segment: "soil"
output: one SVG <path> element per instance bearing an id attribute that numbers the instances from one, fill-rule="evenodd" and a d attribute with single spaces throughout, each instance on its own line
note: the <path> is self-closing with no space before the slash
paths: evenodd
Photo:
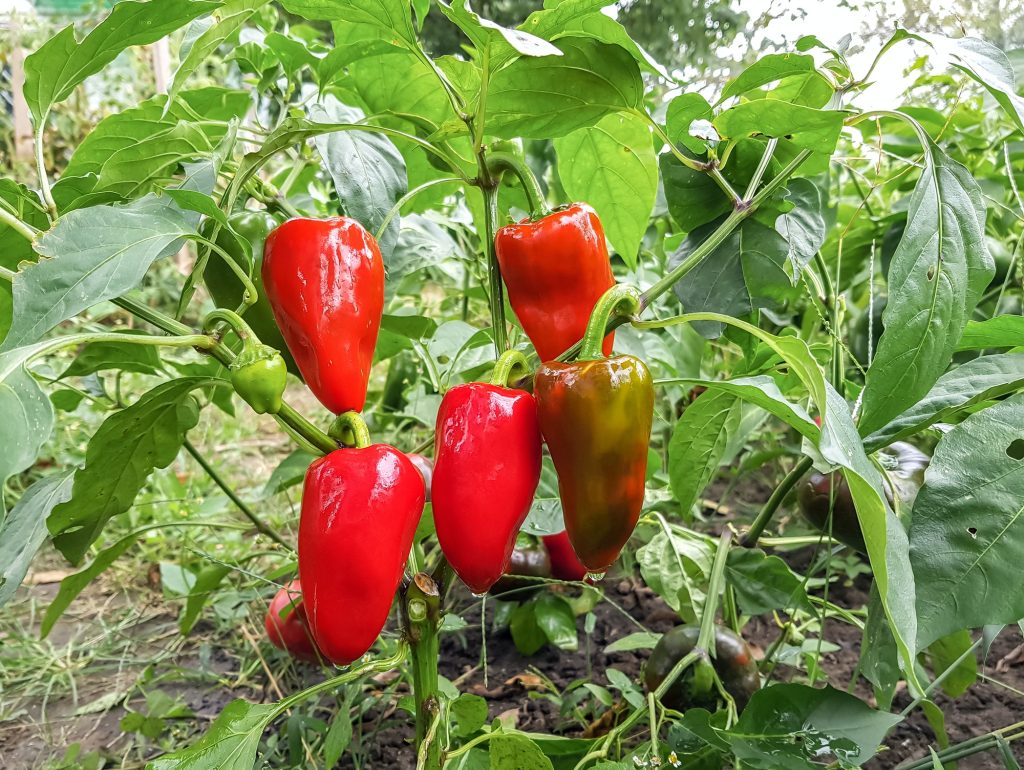
<path id="1" fill-rule="evenodd" d="M 184 701 L 196 715 L 189 727 L 201 732 L 229 701 L 240 696 L 255 702 L 276 700 L 278 682 L 268 679 L 263 668 L 243 678 L 238 659 L 219 651 L 216 638 L 182 642 L 176 632 L 177 617 L 164 601 L 142 601 L 135 620 L 118 631 L 131 639 L 135 665 L 121 665 L 113 671 L 79 672 L 77 701 L 66 698 L 22 702 L 0 727 L 0 767 L 16 770 L 41 767 L 77 741 L 84 752 L 101 749 L 108 756 L 123 755 L 134 737 L 120 730 L 125 700 L 137 709 L 142 698 L 134 688 L 148 660 L 159 655 L 161 662 L 150 675 L 161 677 L 160 689 Z M 580 678 L 607 686 L 606 670 L 614 667 L 638 682 L 647 651 L 605 654 L 606 645 L 642 628 L 664 633 L 677 622 L 674 613 L 638 579 L 609 577 L 601 584 L 608 598 L 593 611 L 598 621 L 591 633 L 585 634 L 580 619 L 578 652 L 563 652 L 549 647 L 528 658 L 516 651 L 506 628 L 488 633 L 486 667 L 481 667 L 479 613 L 465 610 L 476 602 L 467 592 L 452 597 L 469 627 L 441 639 L 441 674 L 458 683 L 459 690 L 480 695 L 488 702 L 489 717 L 510 720 L 521 730 L 581 737 L 587 727 L 598 736 L 609 727 L 600 721 L 589 724 L 560 714 L 557 698 L 546 696 L 545 679 L 559 692 Z M 986 676 L 958 699 L 938 695 L 936 701 L 945 713 L 950 740 L 957 742 L 1024 719 L 1024 666 L 1010 654 L 1023 642 L 1018 627 L 1009 627 L 996 639 L 986 663 L 978 668 Z M 415 759 L 409 743 L 413 722 L 391 702 L 385 701 L 366 712 L 361 725 L 357 725 L 351 749 L 338 765 L 343 768 L 368 767 L 415 768 Z M 925 756 L 935 737 L 919 709 L 887 736 L 887 749 L 865 766 L 871 770 L 887 770 L 906 760 Z M 845 690 L 857 665 L 860 632 L 835 620 L 827 625 L 825 637 L 840 648 L 823 656 L 822 666 L 831 684 Z M 76 602 L 48 640 L 58 649 L 73 637 L 98 631 L 97 615 Z M 745 632 L 755 651 L 769 648 L 779 629 L 769 617 L 753 619 Z M 868 578 L 832 590 L 831 598 L 842 606 L 861 607 L 867 602 Z M 995 755 L 975 755 L 959 762 L 961 770 L 997 770 L 1005 765 Z M 79 597 L 87 606 L 124 600 L 102 592 L 102 582 Z M 47 604 L 55 592 L 55 584 L 22 588 L 22 596 Z M 222 685 L 211 688 L 209 677 L 192 682 L 185 672 L 201 670 L 214 675 Z M 869 703 L 874 703 L 870 689 L 862 679 L 854 692 Z M 323 678 L 317 669 L 305 666 L 301 671 L 308 684 Z M 8 710 L 18 695 L 5 686 L 3 699 Z M 893 710 L 901 710 L 911 699 L 899 692 Z M 795 670 L 779 667 L 775 674 L 783 679 L 798 675 Z M 4 655 L 2 648 L 15 640 L 0 640 L 0 665 Z M 146 753 L 149 757 L 161 753 L 155 744 Z M 996 664 L 1005 658 L 1009 665 L 996 672 Z"/>

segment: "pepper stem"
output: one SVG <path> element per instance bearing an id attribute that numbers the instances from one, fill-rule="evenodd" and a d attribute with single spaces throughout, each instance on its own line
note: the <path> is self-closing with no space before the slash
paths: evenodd
<path id="1" fill-rule="evenodd" d="M 332 424 L 328 431 L 329 436 L 343 446 L 353 448 L 364 448 L 370 445 L 371 440 L 368 428 L 359 413 L 355 411 L 348 411 L 338 416 Z"/>
<path id="2" fill-rule="evenodd" d="M 523 158 L 508 152 L 496 152 L 487 154 L 487 170 L 496 177 L 506 170 L 516 175 L 526 196 L 530 210 L 531 220 L 537 220 L 551 213 L 545 202 L 543 193 L 535 176 Z"/>
<path id="3" fill-rule="evenodd" d="M 641 307 L 641 293 L 636 287 L 628 284 L 617 284 L 606 291 L 598 301 L 593 310 L 584 335 L 578 360 L 600 360 L 603 356 L 602 346 L 609 320 L 613 314 L 630 315 L 637 313 Z"/>
<path id="4" fill-rule="evenodd" d="M 218 323 L 223 323 L 230 327 L 243 342 L 253 341 L 259 343 L 259 339 L 248 324 L 236 312 L 222 308 L 218 308 L 207 315 L 204 320 L 203 327 L 206 332 L 210 333 Z"/>
<path id="5" fill-rule="evenodd" d="M 504 352 L 498 359 L 494 368 L 490 382 L 492 385 L 506 387 L 514 372 L 518 369 L 524 376 L 529 370 L 529 366 L 525 355 L 519 350 L 511 349 Z"/>

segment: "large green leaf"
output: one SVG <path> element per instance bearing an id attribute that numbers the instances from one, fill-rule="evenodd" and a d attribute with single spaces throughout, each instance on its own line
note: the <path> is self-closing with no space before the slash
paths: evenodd
<path id="1" fill-rule="evenodd" d="M 730 436 L 738 427 L 741 415 L 738 396 L 724 390 L 704 392 L 687 407 L 674 427 L 668 448 L 668 470 L 671 489 L 684 516 L 689 517 L 690 512 L 699 495 L 710 481 L 717 470 Z"/>
<path id="2" fill-rule="evenodd" d="M 168 91 L 168 102 L 171 103 L 190 75 L 223 43 L 236 34 L 248 19 L 258 10 L 269 2 L 269 0 L 225 0 L 223 6 L 215 11 L 210 18 L 193 23 L 186 38 L 187 45 L 183 44 L 180 54 L 181 60 Z"/>
<path id="3" fill-rule="evenodd" d="M 735 139 L 757 135 L 788 140 L 796 147 L 826 154 L 834 151 L 843 123 L 844 115 L 841 111 L 815 109 L 774 99 L 762 99 L 739 104 L 720 113 L 712 122 L 722 138 Z"/>
<path id="4" fill-rule="evenodd" d="M 722 92 L 719 102 L 790 76 L 815 72 L 815 65 L 813 56 L 797 53 L 784 53 L 780 54 L 769 54 L 761 56 L 737 76 L 728 82 Z"/>
<path id="5" fill-rule="evenodd" d="M 957 347 L 957 351 L 974 350 L 981 350 L 990 348 L 1019 347 L 1024 347 L 1024 316 L 1019 315 L 1005 314 L 979 321 L 972 320 L 968 321 Z"/>
<path id="6" fill-rule="evenodd" d="M 108 116 L 98 123 L 76 148 L 61 179 L 54 186 L 54 197 L 64 197 L 65 208 L 82 196 L 76 192 L 65 194 L 65 188 L 79 183 L 78 178 L 91 174 L 97 175 L 96 183 L 88 189 L 91 194 L 105 190 L 127 199 L 149 192 L 155 184 L 169 180 L 182 163 L 211 153 L 227 132 L 226 121 L 246 111 L 250 97 L 242 91 L 211 87 L 181 93 L 168 107 L 166 95 L 157 95 L 128 110 Z"/>
<path id="7" fill-rule="evenodd" d="M 506 28 L 473 12 L 469 4 L 469 0 L 453 0 L 449 3 L 439 0 L 436 6 L 450 21 L 458 26 L 470 39 L 480 55 L 486 54 L 491 62 L 505 60 L 516 55 L 535 56 L 562 56 L 561 51 L 541 37 L 515 29 Z"/>
<path id="8" fill-rule="evenodd" d="M 204 0 L 152 0 L 146 2 L 123 0 L 114 6 L 109 15 L 79 43 L 72 25 L 66 27 L 25 59 L 25 97 L 38 128 L 52 106 L 62 101 L 85 79 L 101 70 L 126 48 L 153 43 L 191 21 L 220 7 L 221 3 Z"/>
<path id="9" fill-rule="evenodd" d="M 37 551 L 44 541 L 47 533 L 46 519 L 55 505 L 70 499 L 72 471 L 64 472 L 38 480 L 22 496 L 0 526 L 0 607 L 12 597 L 24 578 Z"/>
<path id="10" fill-rule="evenodd" d="M 656 198 L 658 186 L 658 168 L 650 130 L 645 120 L 631 114 L 615 113 L 602 118 L 595 126 L 579 129 L 554 141 L 558 162 L 558 174 L 569 199 L 588 202 L 598 212 L 609 241 L 630 268 L 636 268 L 639 249 Z"/>
<path id="11" fill-rule="evenodd" d="M 77 565 L 111 518 L 128 510 L 151 473 L 170 464 L 178 454 L 186 433 L 198 423 L 199 405 L 191 393 L 198 388 L 217 383 L 207 378 L 189 377 L 163 383 L 141 397 L 137 402 L 107 418 L 90 440 L 84 467 L 76 471 L 72 499 L 56 507 L 47 522 L 56 547 L 73 563 Z"/>
<path id="12" fill-rule="evenodd" d="M 880 428 L 926 394 L 948 366 L 955 348 L 978 299 L 994 274 L 994 263 L 984 242 L 985 209 L 978 184 L 965 167 L 950 158 L 924 135 L 925 167 L 909 201 L 906 228 L 891 261 L 888 274 L 889 300 L 883 315 L 885 329 L 867 373 L 860 430 L 864 436 Z"/>
<path id="13" fill-rule="evenodd" d="M 820 191 L 809 179 L 797 178 L 790 181 L 787 186 L 786 200 L 793 204 L 793 209 L 779 216 L 775 224 L 777 230 L 788 242 L 788 269 L 794 283 L 798 280 L 803 268 L 809 263 L 825 241 L 827 229 L 823 211 L 823 204 Z"/>
<path id="14" fill-rule="evenodd" d="M 713 111 L 711 106 L 703 95 L 691 92 L 682 94 L 674 98 L 669 102 L 666 113 L 666 131 L 669 138 L 674 144 L 681 144 L 694 154 L 703 155 L 707 150 L 706 141 L 691 134 L 691 127 L 694 121 L 711 119 Z"/>
<path id="15" fill-rule="evenodd" d="M 916 581 L 919 622 L 918 643 L 921 648 L 954 631 L 986 625 L 1012 623 L 1024 617 L 1024 593 L 1007 588 L 1019 584 L 1019 558 L 1024 546 L 1024 446 L 1020 431 L 1024 421 L 1024 395 L 1017 395 L 969 417 L 943 437 L 938 445 L 915 503 L 910 535 L 911 557 Z"/>
<path id="16" fill-rule="evenodd" d="M 520 58 L 493 76 L 487 95 L 486 131 L 500 137 L 555 138 L 596 123 L 608 113 L 641 107 L 643 87 L 639 69 L 634 59 L 620 47 L 582 38 L 564 38 L 557 43 L 564 55 L 560 57 Z"/>
<path id="17" fill-rule="evenodd" d="M 346 214 L 360 222 L 370 233 L 375 235 L 396 203 L 407 191 L 406 165 L 401 154 L 389 137 L 374 132 L 344 131 L 321 135 L 315 138 L 316 146 L 332 179 Z M 315 122 L 330 123 L 356 123 L 364 118 L 362 111 L 345 105 L 329 96 L 323 103 L 312 106 L 309 110 L 310 119 Z M 379 238 L 379 245 L 387 263 L 398 238 L 401 220 L 396 214 Z"/>
<path id="18" fill-rule="evenodd" d="M 727 582 L 734 590 L 740 609 L 747 615 L 760 615 L 776 610 L 792 611 L 797 608 L 814 611 L 808 600 L 803 582 L 780 557 L 766 554 L 759 549 L 747 548 L 736 548 L 729 551 L 726 568 Z"/>
<path id="19" fill-rule="evenodd" d="M 26 187 L 10 179 L 0 179 L 0 206 L 24 222 L 40 230 L 45 230 L 49 225 L 49 220 L 37 196 Z M 22 260 L 35 261 L 36 255 L 32 249 L 31 241 L 0 221 L 0 266 L 15 271 Z M 7 280 L 0 280 L 0 335 L 6 335 L 12 319 L 12 286 Z"/>
<path id="20" fill-rule="evenodd" d="M 937 422 L 947 421 L 953 414 L 979 403 L 1004 396 L 1024 388 L 1024 354 L 995 354 L 976 358 L 961 365 L 942 376 L 922 399 L 882 428 L 865 438 L 865 444 L 872 450 L 912 435 Z"/>
<path id="21" fill-rule="evenodd" d="M 362 24 L 376 27 L 388 35 L 395 35 L 403 45 L 412 48 L 418 45 L 411 12 L 411 4 L 403 0 L 281 0 L 281 5 L 288 11 L 312 20 L 317 19 Z"/>
<path id="22" fill-rule="evenodd" d="M 818 689 L 800 684 L 778 684 L 761 690 L 754 694 L 735 727 L 725 733 L 736 757 L 746 767 L 768 770 L 811 770 L 822 767 L 817 760 L 823 755 L 832 755 L 844 766 L 859 766 L 876 754 L 879 745 L 889 729 L 902 720 L 901 716 L 874 710 L 853 695 L 828 687 Z"/>
<path id="23" fill-rule="evenodd" d="M 139 284 L 155 259 L 178 252 L 185 236 L 195 231 L 199 218 L 196 213 L 181 210 L 171 199 L 152 194 L 124 206 L 100 206 L 73 211 L 61 217 L 55 226 L 37 240 L 36 249 L 45 259 L 25 267 L 16 274 L 13 284 L 14 316 L 9 332 L 0 349 L 5 351 L 33 342 L 60 323 L 104 300 L 118 296 Z"/>
<path id="24" fill-rule="evenodd" d="M 712 312 L 735 317 L 747 317 L 754 309 L 777 307 L 795 293 L 786 266 L 790 246 L 777 231 L 753 219 L 747 219 L 724 240 L 712 253 L 689 272 L 675 285 L 674 290 L 687 312 Z M 693 231 L 672 256 L 670 264 L 674 266 L 685 260 L 715 230 L 716 224 L 708 224 Z M 702 323 L 696 327 L 704 336 L 715 337 L 722 333 L 723 325 L 716 323 Z"/>
<path id="25" fill-rule="evenodd" d="M 547 758 L 539 746 L 524 735 L 506 734 L 499 734 L 493 736 L 488 742 L 490 770 L 554 770 L 551 760 Z"/>
<path id="26" fill-rule="evenodd" d="M 3 426 L 3 449 L 0 453 L 0 515 L 5 510 L 2 491 L 7 478 L 31 466 L 51 434 L 54 418 L 52 404 L 33 377 L 18 363 L 8 372 L 0 371 L 0 422 Z"/>
<path id="27" fill-rule="evenodd" d="M 262 734 L 270 722 L 280 711 L 278 704 L 253 704 L 243 700 L 235 700 L 223 709 L 202 738 L 193 745 L 147 763 L 147 770 L 228 770 L 252 770 Z"/>

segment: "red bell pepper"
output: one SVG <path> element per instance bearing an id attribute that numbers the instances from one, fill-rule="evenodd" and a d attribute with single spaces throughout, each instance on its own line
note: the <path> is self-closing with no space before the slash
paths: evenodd
<path id="1" fill-rule="evenodd" d="M 576 203 L 533 222 L 527 220 L 500 228 L 495 239 L 496 254 L 511 306 L 542 361 L 552 360 L 583 338 L 591 312 L 597 301 L 614 283 L 603 229 L 595 211 L 588 204 Z M 604 339 L 603 350 L 606 356 L 611 353 L 614 335 L 610 332 Z"/>
<path id="2" fill-rule="evenodd" d="M 276 647 L 287 652 L 297 659 L 314 663 L 319 661 L 321 657 L 318 652 L 307 619 L 302 597 L 300 580 L 293 580 L 277 592 L 269 605 L 265 619 L 265 630 L 270 641 Z"/>
<path id="3" fill-rule="evenodd" d="M 377 242 L 356 220 L 338 217 L 323 220 L 302 218 L 291 219 L 272 231 L 266 240 L 262 271 L 263 282 L 280 330 L 307 384 L 323 405 L 336 414 L 361 410 L 365 402 L 367 385 L 383 311 L 384 297 L 384 266 Z"/>
<path id="4" fill-rule="evenodd" d="M 551 560 L 551 574 L 555 579 L 570 581 L 581 581 L 587 576 L 587 569 L 578 559 L 569 540 L 568 533 L 564 530 L 557 534 L 543 536 L 542 540 Z"/>
<path id="5" fill-rule="evenodd" d="M 518 351 L 509 351 L 500 358 L 491 384 L 473 383 L 454 386 L 445 394 L 438 412 L 435 437 L 435 460 L 431 494 L 435 526 L 442 551 L 459 577 L 475 594 L 485 594 L 507 569 L 519 530 L 530 509 L 540 475 L 542 445 L 535 398 L 526 391 L 503 387 L 516 363 L 525 367 L 525 358 Z"/>
<path id="6" fill-rule="evenodd" d="M 317 645 L 327 659 L 338 665 L 349 664 L 367 652 L 384 626 L 407 559 L 424 505 L 425 489 L 422 476 L 406 455 L 393 447 L 381 444 L 369 445 L 369 435 L 359 416 L 349 413 L 338 419 L 350 418 L 356 437 L 354 448 L 341 448 L 312 463 L 306 474 L 301 511 L 298 548 L 299 570 L 307 616 Z"/>

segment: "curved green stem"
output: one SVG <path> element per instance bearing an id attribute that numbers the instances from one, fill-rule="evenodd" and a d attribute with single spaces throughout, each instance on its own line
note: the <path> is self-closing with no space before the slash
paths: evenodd
<path id="1" fill-rule="evenodd" d="M 517 369 L 522 377 L 529 373 L 529 364 L 524 354 L 520 350 L 511 349 L 504 352 L 497 361 L 490 381 L 492 385 L 506 386 Z"/>
<path id="2" fill-rule="evenodd" d="M 403 195 L 388 212 L 381 224 L 377 229 L 374 235 L 375 239 L 379 241 L 390 223 L 399 212 L 403 206 L 423 191 L 439 184 L 464 181 L 459 177 L 446 177 L 430 180 L 420 185 Z"/>
<path id="3" fill-rule="evenodd" d="M 741 544 L 745 547 L 753 547 L 758 540 L 784 499 L 803 476 L 812 467 L 813 461 L 810 457 L 803 457 L 776 488 L 755 519 L 750 528 L 742 537 Z"/>
<path id="4" fill-rule="evenodd" d="M 43 153 L 43 138 L 44 128 L 49 115 L 49 110 L 43 116 L 36 128 L 34 137 L 36 166 L 40 189 L 51 222 L 57 220 L 58 214 L 57 208 L 53 198 L 45 165 Z"/>
<path id="5" fill-rule="evenodd" d="M 617 284 L 606 291 L 596 304 L 593 310 L 584 335 L 579 360 L 597 360 L 603 358 L 602 345 L 610 319 L 614 313 L 627 317 L 638 313 L 642 306 L 642 296 L 636 287 L 628 284 Z"/>
<path id="6" fill-rule="evenodd" d="M 187 437 L 183 445 L 186 450 L 214 482 L 235 505 L 250 521 L 258 531 L 285 548 L 294 551 L 293 547 L 286 542 L 278 533 L 261 520 L 251 508 L 242 500 L 191 442 Z"/>
<path id="7" fill-rule="evenodd" d="M 488 186 L 482 188 L 485 205 L 485 243 L 487 258 L 489 302 L 496 354 L 500 356 L 507 347 L 507 338 L 505 316 L 503 285 L 495 247 L 495 234 L 498 215 L 498 196 L 496 187 Z"/>
<path id="8" fill-rule="evenodd" d="M 0 223 L 4 224 L 31 242 L 35 239 L 39 232 L 38 230 L 9 212 L 2 206 L 0 206 Z"/>
<path id="9" fill-rule="evenodd" d="M 249 308 L 258 301 L 258 292 L 250 277 L 234 259 L 222 248 L 212 241 L 200 236 L 193 236 L 194 240 L 205 245 L 221 257 L 243 285 L 244 289 L 242 301 L 242 308 Z"/>
<path id="10" fill-rule="evenodd" d="M 338 416 L 332 424 L 328 432 L 329 436 L 337 441 L 345 447 L 364 448 L 370 446 L 371 440 L 368 428 L 359 413 L 355 411 L 348 411 Z"/>
<path id="11" fill-rule="evenodd" d="M 251 195 L 269 208 L 274 208 L 292 218 L 302 218 L 303 214 L 290 204 L 287 200 L 273 184 L 254 176 L 246 183 L 245 188 Z M 297 166 L 301 169 L 301 163 Z"/>
<path id="12" fill-rule="evenodd" d="M 259 340 L 249 325 L 236 312 L 223 308 L 218 308 L 207 315 L 204 320 L 203 325 L 204 330 L 211 333 L 218 323 L 223 323 L 229 326 L 243 342 L 251 339 L 259 343 Z"/>
<path id="13" fill-rule="evenodd" d="M 536 220 L 550 213 L 545 201 L 543 192 L 536 177 L 524 160 L 511 153 L 503 152 L 496 152 L 487 155 L 486 165 L 489 172 L 492 176 L 497 177 L 503 172 L 508 171 L 514 173 L 518 179 L 527 198 L 532 220 Z"/>
<path id="14" fill-rule="evenodd" d="M 325 455 L 337 449 L 336 443 L 325 433 L 288 404 L 283 402 L 281 409 L 274 416 L 281 425 L 285 427 L 294 438 L 303 442 L 315 451 Z"/>

